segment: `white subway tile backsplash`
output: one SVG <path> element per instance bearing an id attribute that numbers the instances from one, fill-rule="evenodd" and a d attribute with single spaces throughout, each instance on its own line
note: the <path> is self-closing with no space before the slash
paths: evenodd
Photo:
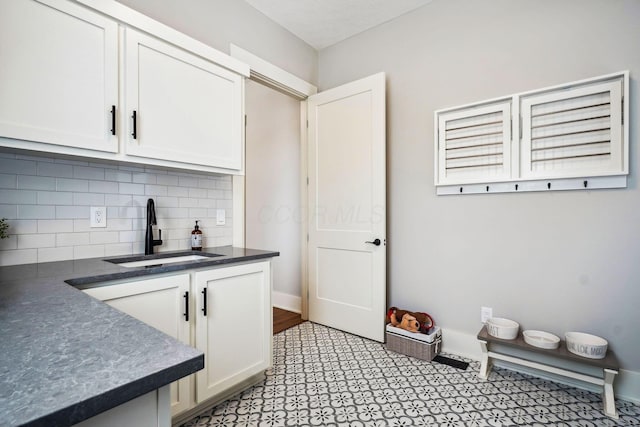
<path id="1" fill-rule="evenodd" d="M 44 262 L 51 262 L 58 261 L 69 260 L 73 259 L 73 247 L 69 246 L 69 247 L 43 248 L 37 249 L 37 262 L 41 263 Z"/>
<path id="2" fill-rule="evenodd" d="M 132 206 L 132 195 L 110 194 L 105 194 L 105 205 L 110 206 Z"/>
<path id="3" fill-rule="evenodd" d="M 60 219 L 75 219 L 88 218 L 90 213 L 90 206 L 55 206 L 55 218 Z"/>
<path id="4" fill-rule="evenodd" d="M 17 174 L 36 175 L 36 162 L 34 161 L 18 160 L 14 158 L 0 158 L 0 171 L 6 174 Z"/>
<path id="5" fill-rule="evenodd" d="M 0 173 L 0 188 L 11 189 L 15 189 L 17 186 L 17 176 L 15 175 Z"/>
<path id="6" fill-rule="evenodd" d="M 120 231 L 119 234 L 119 242 L 123 243 L 127 242 L 131 242 L 142 241 L 144 238 L 144 233 L 141 235 L 140 231 Z"/>
<path id="7" fill-rule="evenodd" d="M 104 244 L 105 252 L 105 256 L 109 257 L 112 256 L 133 255 L 133 247 L 131 243 L 116 243 L 114 244 Z"/>
<path id="8" fill-rule="evenodd" d="M 182 187 L 197 187 L 198 183 L 198 178 L 196 178 L 189 176 L 179 176 L 178 179 L 179 177 L 178 185 Z"/>
<path id="9" fill-rule="evenodd" d="M 37 204 L 60 205 L 73 205 L 73 197 L 74 193 L 70 192 L 43 191 L 42 191 L 37 191 Z"/>
<path id="10" fill-rule="evenodd" d="M 179 207 L 189 208 L 194 207 L 198 207 L 199 203 L 198 199 L 194 198 L 179 198 Z"/>
<path id="11" fill-rule="evenodd" d="M 73 204 L 77 206 L 101 206 L 105 205 L 105 195 L 98 193 L 73 193 Z"/>
<path id="12" fill-rule="evenodd" d="M 17 175 L 17 188 L 27 190 L 49 190 L 53 191 L 56 189 L 55 180 L 47 177 L 32 176 L 26 175 Z"/>
<path id="13" fill-rule="evenodd" d="M 132 182 L 132 173 L 127 171 L 117 170 L 105 170 L 105 181 L 124 182 Z"/>
<path id="14" fill-rule="evenodd" d="M 73 232 L 75 233 L 60 233 L 56 234 L 56 247 L 72 246 L 85 245 L 89 244 L 90 240 L 90 233 L 87 232 L 83 233 Z"/>
<path id="15" fill-rule="evenodd" d="M 23 234 L 18 236 L 18 249 L 28 249 L 39 248 L 56 247 L 56 234 Z"/>
<path id="16" fill-rule="evenodd" d="M 68 165 L 53 163 L 43 162 L 39 162 L 37 166 L 37 175 L 42 176 L 48 177 L 71 178 L 73 177 L 73 169 Z"/>
<path id="17" fill-rule="evenodd" d="M 177 186 L 178 186 L 179 182 L 179 178 L 178 176 L 170 175 L 158 175 L 157 178 L 156 182 L 158 185 Z"/>
<path id="18" fill-rule="evenodd" d="M 145 194 L 145 188 L 144 184 L 119 183 L 119 194 L 141 195 Z"/>
<path id="19" fill-rule="evenodd" d="M 8 238 L 4 239 L 0 239 L 0 251 L 13 250 L 17 249 L 18 247 L 18 236 L 16 235 L 10 235 Z"/>
<path id="20" fill-rule="evenodd" d="M 152 184 L 156 184 L 157 180 L 156 175 L 147 173 L 134 173 L 132 176 L 132 183 Z"/>
<path id="21" fill-rule="evenodd" d="M 0 189 L 0 202 L 8 204 L 37 204 L 37 191 L 26 191 L 7 189 Z"/>
<path id="22" fill-rule="evenodd" d="M 91 231 L 89 240 L 90 244 L 98 244 L 119 243 L 119 232 L 115 231 Z"/>
<path id="23" fill-rule="evenodd" d="M 9 226 L 8 230 L 9 234 L 34 234 L 38 232 L 37 227 L 37 220 L 10 220 L 8 222 Z"/>
<path id="24" fill-rule="evenodd" d="M 89 181 L 89 192 L 94 193 L 118 193 L 119 189 L 119 186 L 117 182 L 103 181 Z"/>
<path id="25" fill-rule="evenodd" d="M 146 223 L 146 205 L 149 198 L 154 198 L 158 225 L 153 228 L 157 239 L 158 229 L 162 229 L 163 244 L 156 251 L 181 250 L 190 248 L 190 237 L 195 221 L 199 219 L 206 246 L 227 245 L 232 243 L 231 208 L 231 177 L 156 168 L 119 165 L 97 161 L 89 162 L 36 156 L 1 153 L 0 161 L 0 217 L 9 219 L 11 237 L 0 242 L 0 265 L 7 265 L 106 256 L 118 256 L 143 252 Z M 89 206 L 107 206 L 107 228 L 91 228 L 89 222 Z M 223 205 L 227 211 L 227 225 L 215 226 L 216 209 Z"/>
<path id="26" fill-rule="evenodd" d="M 38 262 L 38 249 L 26 249 L 24 250 L 16 250 L 0 251 L 0 266 L 16 265 L 21 264 L 29 264 Z"/>
<path id="27" fill-rule="evenodd" d="M 74 227 L 73 220 L 37 220 L 37 233 L 53 233 L 70 232 L 74 231 Z"/>
<path id="28" fill-rule="evenodd" d="M 143 194 L 150 196 L 167 196 L 167 186 L 156 185 L 146 184 L 145 187 L 145 193 Z"/>
<path id="29" fill-rule="evenodd" d="M 12 219 L 16 219 L 17 217 L 17 205 L 8 205 L 0 204 L 0 218 Z"/>
<path id="30" fill-rule="evenodd" d="M 56 178 L 56 187 L 57 191 L 87 192 L 89 187 L 87 180 L 75 179 L 60 178 Z"/>
<path id="31" fill-rule="evenodd" d="M 73 259 L 77 259 L 96 258 L 100 257 L 101 258 L 105 256 L 105 249 L 104 245 L 82 245 L 78 246 L 73 246 L 74 251 L 73 255 Z"/>
<path id="32" fill-rule="evenodd" d="M 17 219 L 56 219 L 56 207 L 47 205 L 17 205 Z"/>

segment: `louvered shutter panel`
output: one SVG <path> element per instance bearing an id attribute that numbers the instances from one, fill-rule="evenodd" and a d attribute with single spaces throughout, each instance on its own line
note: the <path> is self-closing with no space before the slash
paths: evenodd
<path id="1" fill-rule="evenodd" d="M 511 101 L 503 101 L 489 105 L 446 112 L 438 113 L 438 149 L 437 156 L 438 162 L 436 184 L 441 185 L 481 182 L 488 182 L 502 180 L 510 176 L 511 158 Z"/>
<path id="2" fill-rule="evenodd" d="M 557 89 L 547 93 L 521 98 L 522 125 L 521 172 L 522 178 L 562 178 L 613 174 L 624 170 L 622 109 L 623 79 L 617 78 L 608 82 Z"/>

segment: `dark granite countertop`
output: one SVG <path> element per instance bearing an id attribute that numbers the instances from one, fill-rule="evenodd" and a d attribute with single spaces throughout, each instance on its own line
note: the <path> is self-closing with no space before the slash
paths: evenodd
<path id="1" fill-rule="evenodd" d="M 65 426 L 77 423 L 204 368 L 204 354 L 68 285 L 65 281 L 81 288 L 95 286 L 101 282 L 274 257 L 280 255 L 276 252 L 227 247 L 207 249 L 203 252 L 222 255 L 210 259 L 149 267 L 126 268 L 100 259 L 91 259 L 0 267 L 0 423 L 4 426 Z"/>

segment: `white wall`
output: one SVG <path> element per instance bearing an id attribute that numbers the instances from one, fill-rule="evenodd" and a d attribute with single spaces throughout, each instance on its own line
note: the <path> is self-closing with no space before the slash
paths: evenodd
<path id="1" fill-rule="evenodd" d="M 232 43 L 309 82 L 315 82 L 317 70 L 317 51 L 249 5 L 243 0 L 117 0 L 121 3 L 157 20 L 225 53 L 229 53 L 229 45 Z"/>
<path id="2" fill-rule="evenodd" d="M 200 220 L 204 247 L 223 246 L 232 244 L 232 196 L 231 177 L 130 165 L 119 165 L 97 161 L 58 159 L 30 154 L 26 155 L 0 152 L 0 217 L 8 218 L 10 238 L 0 240 L 0 265 L 9 265 L 144 253 L 144 241 L 146 230 L 146 204 L 149 197 L 154 199 L 157 219 L 156 236 L 158 228 L 162 230 L 163 244 L 154 248 L 156 252 L 183 250 L 190 250 L 190 239 L 195 220 Z M 106 206 L 107 219 L 105 228 L 89 228 L 90 206 Z M 223 227 L 216 225 L 217 209 L 225 209 L 226 223 Z"/>
<path id="3" fill-rule="evenodd" d="M 607 338 L 627 372 L 618 382 L 634 378 L 636 399 L 640 399 L 640 312 L 637 307 L 640 300 L 640 190 L 638 186 L 638 144 L 640 53 L 637 45 L 640 38 L 640 1 L 561 0 L 489 1 L 436 0 L 423 8 L 319 52 L 319 85 L 322 90 L 380 71 L 387 72 L 388 116 L 388 280 L 391 305 L 428 312 L 453 336 L 462 336 L 460 347 L 479 349 L 473 338 L 480 327 L 480 306 L 492 307 L 495 315 L 516 319 L 524 329 L 543 329 L 560 335 L 573 330 L 590 332 Z M 612 190 L 436 197 L 433 182 L 433 110 L 619 71 L 631 69 L 631 149 L 629 189 Z"/>
<path id="4" fill-rule="evenodd" d="M 274 259 L 273 287 L 274 291 L 274 304 L 289 309 L 300 310 L 301 280 L 300 239 L 301 217 L 300 192 L 300 101 L 254 82 L 248 81 L 246 85 L 246 110 L 247 118 L 246 141 L 246 174 L 245 178 L 246 192 L 246 247 L 279 250 L 280 256 Z"/>

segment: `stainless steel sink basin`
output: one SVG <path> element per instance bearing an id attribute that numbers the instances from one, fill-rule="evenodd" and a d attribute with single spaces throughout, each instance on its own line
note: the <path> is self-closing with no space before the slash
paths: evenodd
<path id="1" fill-rule="evenodd" d="M 196 254 L 188 252 L 181 252 L 183 253 L 164 254 L 145 256 L 141 256 L 112 259 L 104 260 L 116 264 L 122 267 L 132 268 L 135 267 L 140 267 L 159 266 L 169 264 L 203 260 L 213 258 L 221 255 L 208 253 Z"/>

